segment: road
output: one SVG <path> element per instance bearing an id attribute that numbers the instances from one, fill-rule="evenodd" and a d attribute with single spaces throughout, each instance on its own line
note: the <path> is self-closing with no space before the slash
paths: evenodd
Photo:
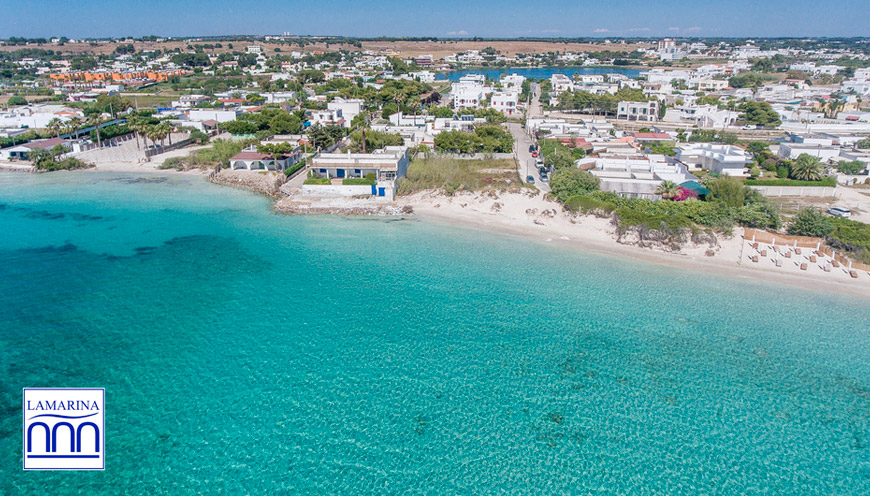
<path id="1" fill-rule="evenodd" d="M 540 102 L 540 98 L 541 92 L 540 85 L 533 83 L 531 87 L 533 95 L 528 109 L 527 118 L 532 117 L 537 117 L 543 115 L 542 108 Z"/>
<path id="2" fill-rule="evenodd" d="M 508 128 L 515 140 L 515 153 L 519 167 L 518 172 L 520 176 L 523 180 L 530 175 L 534 178 L 536 187 L 540 190 L 546 193 L 550 192 L 549 184 L 541 181 L 539 171 L 535 165 L 535 161 L 528 149 L 533 143 L 531 139 L 525 132 L 521 124 L 515 123 L 509 123 Z"/>
<path id="3" fill-rule="evenodd" d="M 521 124 L 515 123 L 511 123 L 507 126 L 515 140 L 515 154 L 517 158 L 518 166 L 518 173 L 523 180 L 530 175 L 534 178 L 536 187 L 544 193 L 550 192 L 549 184 L 541 181 L 539 170 L 535 164 L 536 160 L 529 151 L 529 147 L 533 144 L 533 140 L 527 135 Z M 532 84 L 533 97 L 530 103 L 527 116 L 537 116 L 541 115 L 540 96 L 540 85 Z"/>

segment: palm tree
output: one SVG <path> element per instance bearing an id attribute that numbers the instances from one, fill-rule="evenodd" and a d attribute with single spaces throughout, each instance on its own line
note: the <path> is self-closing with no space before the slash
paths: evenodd
<path id="1" fill-rule="evenodd" d="M 822 179 L 823 173 L 823 166 L 818 158 L 807 154 L 801 154 L 792 166 L 791 171 L 792 178 L 805 181 L 817 181 Z"/>
<path id="2" fill-rule="evenodd" d="M 137 146 L 137 150 L 140 148 L 139 141 L 139 131 L 141 119 L 135 115 L 131 115 L 126 118 L 126 125 L 129 130 L 133 131 Z"/>
<path id="3" fill-rule="evenodd" d="M 75 133 L 75 138 L 78 139 L 79 135 L 79 129 L 82 124 L 82 120 L 77 117 L 73 117 L 66 123 L 72 131 L 69 133 Z"/>
<path id="4" fill-rule="evenodd" d="M 64 127 L 63 121 L 58 118 L 53 118 L 48 122 L 46 127 L 54 134 L 59 138 L 60 134 L 60 130 Z"/>
<path id="5" fill-rule="evenodd" d="M 95 113 L 88 116 L 86 120 L 87 124 L 95 127 L 96 134 L 99 148 L 102 148 L 101 142 L 100 129 L 100 125 L 102 120 L 100 114 Z"/>
<path id="6" fill-rule="evenodd" d="M 664 199 L 672 199 L 676 197 L 679 193 L 680 186 L 672 181 L 663 181 L 658 187 L 654 193 L 660 195 Z"/>
<path id="7" fill-rule="evenodd" d="M 162 133 L 161 142 L 162 142 L 163 137 L 168 137 L 170 147 L 172 144 L 171 139 L 172 125 L 167 121 L 162 121 L 156 126 L 160 129 L 161 135 Z"/>

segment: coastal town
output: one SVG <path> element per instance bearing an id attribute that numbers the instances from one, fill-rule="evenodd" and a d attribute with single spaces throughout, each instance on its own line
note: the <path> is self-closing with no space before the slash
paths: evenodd
<path id="1" fill-rule="evenodd" d="M 0 35 L 0 419 L 0 494 L 461 495 L 870 495 L 870 23 L 870 1 L 752 0 L 629 2 L 478 0 L 474 2 L 333 1 L 81 2 L 37 0 L 4 4 Z"/>
<path id="2" fill-rule="evenodd" d="M 739 267 L 867 289 L 870 284 L 870 46 L 867 39 L 708 39 L 698 38 L 546 40 L 374 40 L 334 37 L 304 37 L 288 33 L 263 37 L 82 39 L 6 39 L 0 46 L 0 169 L 25 173 L 69 170 L 201 174 L 216 183 L 250 189 L 274 198 L 276 210 L 291 214 L 418 215 L 530 233 L 548 240 L 598 243 L 602 250 L 617 244 Z"/>

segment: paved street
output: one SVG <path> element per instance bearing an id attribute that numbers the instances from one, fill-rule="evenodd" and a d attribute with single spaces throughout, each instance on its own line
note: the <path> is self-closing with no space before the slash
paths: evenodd
<path id="1" fill-rule="evenodd" d="M 550 191 L 549 184 L 541 181 L 539 170 L 535 164 L 536 160 L 529 151 L 529 148 L 533 143 L 532 139 L 527 135 L 521 124 L 511 123 L 507 125 L 515 140 L 515 155 L 516 153 L 519 168 L 518 173 L 523 180 L 530 175 L 534 178 L 536 187 L 540 190 L 546 193 Z M 541 109 L 539 100 L 540 94 L 540 88 L 537 84 L 532 87 L 534 91 L 532 100 L 529 106 L 528 116 L 533 116 L 540 115 Z"/>
<path id="2" fill-rule="evenodd" d="M 551 187 L 546 183 L 541 181 L 538 169 L 535 165 L 535 160 L 529 151 L 529 147 L 532 143 L 531 139 L 525 132 L 521 125 L 517 123 L 511 123 L 507 126 L 515 140 L 515 155 L 516 153 L 519 168 L 518 173 L 523 180 L 530 175 L 534 177 L 536 186 L 543 192 L 549 192 Z"/>

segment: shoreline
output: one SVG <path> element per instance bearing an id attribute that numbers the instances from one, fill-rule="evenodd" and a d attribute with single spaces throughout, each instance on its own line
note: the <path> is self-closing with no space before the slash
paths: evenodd
<path id="1" fill-rule="evenodd" d="M 742 229 L 737 227 L 731 238 L 717 237 L 717 246 L 687 244 L 678 252 L 621 243 L 616 238 L 609 218 L 598 218 L 591 215 L 572 217 L 561 211 L 561 205 L 536 197 L 531 197 L 510 212 L 507 207 L 509 201 L 519 202 L 516 198 L 505 199 L 506 194 L 494 199 L 485 195 L 459 195 L 455 197 L 437 196 L 423 193 L 404 198 L 404 202 L 413 206 L 415 217 L 423 221 L 430 221 L 449 226 L 459 226 L 510 235 L 535 242 L 619 258 L 626 258 L 681 269 L 776 283 L 814 291 L 829 291 L 868 298 L 870 294 L 870 276 L 863 274 L 856 280 L 843 273 L 802 272 L 796 267 L 777 267 L 773 264 L 747 264 L 748 252 Z M 497 212 L 489 212 L 493 203 L 501 203 L 505 206 Z M 539 211 L 523 209 L 529 205 L 538 205 Z M 550 206 L 548 215 L 539 210 L 542 206 Z"/>
<path id="2" fill-rule="evenodd" d="M 319 207 L 296 209 L 282 208 L 281 203 L 292 200 L 267 194 L 250 184 L 211 181 L 203 171 L 179 171 L 142 167 L 135 170 L 101 170 L 89 169 L 71 172 L 114 173 L 145 173 L 170 176 L 175 174 L 200 177 L 211 184 L 245 190 L 272 200 L 271 211 L 283 215 L 336 215 L 348 217 L 401 217 L 467 229 L 481 229 L 493 233 L 505 234 L 538 243 L 618 258 L 623 258 L 676 268 L 776 283 L 818 292 L 826 290 L 866 298 L 870 297 L 870 278 L 865 274 L 858 279 L 836 278 L 831 274 L 821 275 L 803 272 L 789 272 L 781 268 L 741 264 L 745 241 L 739 227 L 731 238 L 719 238 L 716 247 L 689 244 L 678 252 L 621 243 L 616 239 L 609 219 L 590 216 L 568 216 L 559 204 L 542 198 L 540 194 L 534 195 L 515 193 L 461 193 L 450 197 L 430 190 L 396 198 L 395 202 L 374 204 L 369 200 L 340 199 L 337 204 L 325 203 Z M 373 210 L 360 209 L 361 205 L 370 205 Z"/>
<path id="3" fill-rule="evenodd" d="M 697 272 L 704 272 L 734 278 L 748 279 L 757 282 L 771 282 L 780 285 L 793 284 L 804 290 L 808 290 L 817 292 L 827 290 L 866 298 L 870 297 L 870 289 L 864 285 L 856 285 L 834 280 L 821 280 L 817 278 L 740 265 L 735 261 L 731 263 L 722 263 L 723 259 L 709 259 L 697 258 L 687 254 L 666 252 L 658 250 L 619 243 L 615 240 L 610 243 L 599 243 L 595 241 L 576 238 L 557 237 L 551 232 L 534 233 L 520 226 L 512 226 L 501 223 L 473 222 L 467 219 L 428 213 L 415 213 L 414 217 L 425 222 L 432 222 L 448 227 L 459 227 L 465 229 L 482 229 L 488 232 L 514 236 L 531 242 L 578 251 L 584 251 L 615 258 L 622 258 L 665 266 L 676 269 L 687 269 Z M 742 236 L 736 235 L 734 237 L 742 240 Z"/>

